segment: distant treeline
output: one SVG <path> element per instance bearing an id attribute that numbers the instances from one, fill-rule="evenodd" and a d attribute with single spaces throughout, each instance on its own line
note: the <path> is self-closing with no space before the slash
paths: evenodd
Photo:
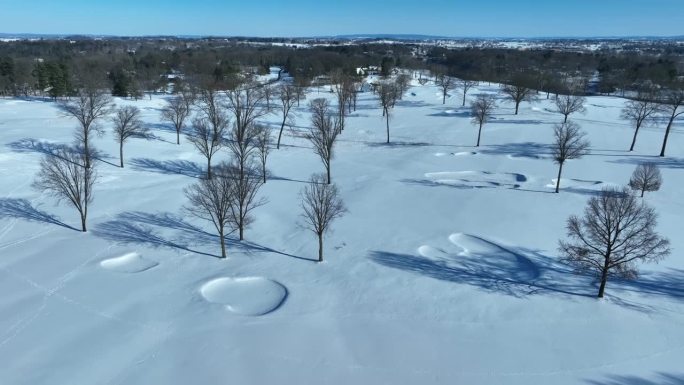
<path id="1" fill-rule="evenodd" d="M 450 49 L 412 43 L 387 44 L 376 42 L 345 44 L 337 42 L 305 48 L 285 42 L 273 45 L 258 42 L 252 38 L 250 43 L 236 39 L 113 38 L 109 39 L 44 40 L 0 42 L 0 96 L 44 95 L 56 98 L 71 95 L 85 84 L 95 84 L 110 89 L 114 96 L 142 97 L 143 93 L 166 89 L 168 82 L 187 82 L 197 85 L 229 88 L 238 82 L 245 73 L 264 74 L 272 66 L 281 66 L 294 77 L 298 84 L 307 85 L 316 77 L 338 71 L 355 77 L 360 67 L 378 67 L 381 75 L 390 75 L 394 68 L 422 71 L 427 76 L 445 74 L 471 80 L 507 83 L 523 83 L 527 86 L 554 93 L 570 79 L 583 79 L 585 93 L 607 93 L 634 90 L 644 85 L 669 88 L 681 81 L 684 76 L 684 48 L 664 41 L 636 48 L 625 46 L 626 51 L 608 50 L 573 52 L 568 50 L 479 48 Z"/>

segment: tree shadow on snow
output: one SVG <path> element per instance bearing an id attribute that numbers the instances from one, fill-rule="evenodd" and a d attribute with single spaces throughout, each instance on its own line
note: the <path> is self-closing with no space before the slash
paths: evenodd
<path id="1" fill-rule="evenodd" d="M 657 376 L 653 376 L 650 380 L 642 377 L 622 375 L 610 375 L 605 378 L 600 380 L 592 379 L 585 380 L 586 383 L 590 385 L 680 385 L 684 384 L 684 373 L 666 373 L 658 372 Z"/>
<path id="2" fill-rule="evenodd" d="M 186 221 L 180 216 L 168 212 L 150 213 L 134 211 L 121 213 L 113 220 L 97 224 L 93 231 L 94 235 L 113 242 L 125 244 L 141 244 L 156 248 L 163 247 L 177 249 L 197 254 L 219 258 L 219 255 L 200 251 L 195 248 L 199 246 L 207 246 L 214 247 L 218 250 L 220 246 L 220 240 L 218 235 L 209 233 Z M 273 253 L 297 259 L 308 260 L 308 259 L 288 254 L 248 241 L 240 241 L 227 235 L 225 239 L 227 248 L 248 253 L 263 252 Z M 163 230 L 165 234 L 161 235 L 159 230 Z"/>
<path id="3" fill-rule="evenodd" d="M 536 295 L 558 295 L 593 298 L 597 295 L 598 277 L 590 274 L 578 274 L 573 268 L 535 250 L 523 248 L 508 248 L 480 239 L 490 245 L 488 252 L 473 253 L 469 255 L 447 254 L 440 258 L 430 258 L 419 255 L 403 254 L 384 251 L 371 251 L 370 259 L 383 266 L 406 271 L 439 280 L 474 286 L 488 292 L 504 294 L 520 298 Z M 665 272 L 646 272 L 633 281 L 613 277 L 609 279 L 606 299 L 617 305 L 644 312 L 658 311 L 649 302 L 639 303 L 632 299 L 621 299 L 619 294 L 627 292 L 645 295 L 655 295 L 680 301 L 684 299 L 684 270 L 672 269 Z"/>
<path id="4" fill-rule="evenodd" d="M 653 163 L 657 166 L 661 168 L 684 169 L 684 158 L 667 157 L 651 156 L 642 156 L 638 157 L 633 157 L 611 161 L 611 163 L 623 164 L 636 165 L 647 163 Z"/>
<path id="5" fill-rule="evenodd" d="M 6 217 L 22 219 L 30 221 L 39 222 L 56 225 L 79 232 L 80 230 L 61 222 L 58 217 L 42 211 L 34 207 L 27 199 L 0 198 L 0 218 Z"/>
<path id="6" fill-rule="evenodd" d="M 173 160 L 161 161 L 149 158 L 135 158 L 129 161 L 129 163 L 134 170 L 152 172 L 169 175 L 182 175 L 200 179 L 206 174 L 206 170 L 199 166 L 197 163 L 185 160 Z"/>

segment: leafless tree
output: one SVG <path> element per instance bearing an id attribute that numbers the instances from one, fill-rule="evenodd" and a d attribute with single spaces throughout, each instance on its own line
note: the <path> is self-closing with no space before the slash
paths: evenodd
<path id="1" fill-rule="evenodd" d="M 285 85 L 281 85 L 278 90 L 277 97 L 280 102 L 280 109 L 282 120 L 278 136 L 277 144 L 276 148 L 279 149 L 284 128 L 286 124 L 294 124 L 293 114 L 290 113 L 295 103 L 298 103 L 297 88 L 292 85 L 287 84 Z"/>
<path id="2" fill-rule="evenodd" d="M 95 167 L 84 167 L 86 153 L 77 149 L 63 149 L 58 150 L 53 154 L 44 156 L 40 164 L 40 170 L 33 185 L 37 190 L 48 192 L 60 201 L 65 200 L 71 203 L 79 212 L 83 232 L 87 231 L 86 226 L 88 207 L 93 199 L 93 186 L 97 178 Z"/>
<path id="3" fill-rule="evenodd" d="M 565 94 L 563 95 L 557 95 L 555 99 L 555 103 L 558 113 L 564 115 L 564 123 L 567 123 L 568 116 L 576 112 L 583 113 L 587 110 L 584 106 L 586 99 L 581 96 L 570 94 Z"/>
<path id="4" fill-rule="evenodd" d="M 559 250 L 564 261 L 573 265 L 580 271 L 593 271 L 600 277 L 599 298 L 603 297 L 609 274 L 626 278 L 635 278 L 638 272 L 636 266 L 636 262 L 652 262 L 660 260 L 670 253 L 669 241 L 656 233 L 657 216 L 654 210 L 638 200 L 627 188 L 608 187 L 601 191 L 600 195 L 590 198 L 582 218 L 573 216 L 568 219 L 566 229 L 569 242 L 560 241 Z"/>
<path id="5" fill-rule="evenodd" d="M 234 118 L 233 125 L 230 135 L 229 147 L 237 161 L 241 175 L 244 175 L 246 167 L 255 148 L 256 128 L 256 120 L 269 112 L 261 106 L 264 99 L 264 94 L 256 85 L 249 83 L 226 92 L 228 109 L 232 114 Z"/>
<path id="6" fill-rule="evenodd" d="M 662 113 L 669 116 L 668 124 L 666 130 L 660 155 L 660 156 L 664 158 L 668 139 L 673 123 L 680 115 L 684 114 L 684 109 L 680 110 L 680 107 L 684 107 L 684 89 L 680 89 L 678 90 L 672 90 L 667 93 L 663 101 L 662 109 Z"/>
<path id="7" fill-rule="evenodd" d="M 77 140 L 84 150 L 84 161 L 87 168 L 91 167 L 91 160 L 92 150 L 90 144 L 90 139 L 92 135 L 100 134 L 104 133 L 101 127 L 97 125 L 97 121 L 105 117 L 111 113 L 112 105 L 112 99 L 106 92 L 100 89 L 90 88 L 84 88 L 79 90 L 76 96 L 65 101 L 61 102 L 59 106 L 64 115 L 78 119 L 80 126 L 76 134 Z"/>
<path id="8" fill-rule="evenodd" d="M 261 92 L 263 93 L 263 98 L 266 103 L 266 111 L 267 113 L 271 111 L 272 106 L 271 105 L 271 101 L 274 95 L 274 89 L 271 85 L 267 84 L 266 84 L 261 88 Z"/>
<path id="9" fill-rule="evenodd" d="M 120 167 L 124 168 L 123 153 L 123 146 L 126 141 L 131 138 L 146 138 L 149 134 L 148 128 L 144 126 L 142 121 L 140 119 L 140 109 L 134 106 L 125 106 L 117 109 L 112 119 L 115 138 L 119 144 L 120 156 Z"/>
<path id="10" fill-rule="evenodd" d="M 646 192 L 658 191 L 662 184 L 662 177 L 660 171 L 654 163 L 639 164 L 633 173 L 629 182 L 629 186 L 632 190 L 639 191 L 642 198 Z"/>
<path id="11" fill-rule="evenodd" d="M 205 89 L 201 90 L 197 97 L 196 104 L 199 110 L 199 114 L 209 125 L 216 135 L 220 131 L 225 131 L 229 125 L 230 120 L 223 105 L 219 92 L 210 87 L 206 87 Z"/>
<path id="12" fill-rule="evenodd" d="M 554 129 L 553 158 L 554 162 L 559 165 L 558 176 L 556 182 L 555 192 L 558 193 L 559 189 L 562 171 L 564 163 L 568 160 L 580 158 L 587 153 L 590 144 L 586 138 L 586 134 L 581 129 L 579 125 L 573 122 L 568 122 L 555 125 Z"/>
<path id="13" fill-rule="evenodd" d="M 467 92 L 472 88 L 478 84 L 478 83 L 479 82 L 471 80 L 461 79 L 457 82 L 457 86 L 461 88 L 463 92 L 462 106 L 466 106 L 466 100 Z"/>
<path id="14" fill-rule="evenodd" d="M 185 194 L 188 200 L 188 204 L 184 208 L 187 213 L 200 219 L 210 221 L 215 227 L 220 239 L 221 251 L 222 258 L 226 257 L 225 237 L 227 234 L 226 230 L 231 224 L 231 216 L 233 187 L 234 181 L 229 178 L 223 177 L 223 173 L 218 173 L 218 176 L 210 179 L 204 179 L 195 184 L 190 186 L 185 189 Z"/>
<path id="15" fill-rule="evenodd" d="M 318 237 L 319 245 L 318 262 L 323 262 L 323 236 L 329 229 L 332 222 L 336 219 L 344 215 L 347 211 L 335 184 L 325 184 L 325 176 L 321 175 L 313 175 L 310 180 L 309 184 L 302 190 L 301 195 L 302 200 L 301 205 L 303 212 L 302 216 L 305 221 L 305 227 L 315 233 Z"/>
<path id="16" fill-rule="evenodd" d="M 263 183 L 267 183 L 267 171 L 266 167 L 269 154 L 270 154 L 272 141 L 269 129 L 265 126 L 261 125 L 256 125 L 256 134 L 255 143 L 258 153 L 261 166 L 263 179 Z"/>
<path id="17" fill-rule="evenodd" d="M 456 86 L 454 78 L 451 77 L 443 73 L 439 73 L 436 77 L 435 84 L 441 89 L 443 97 L 443 104 L 447 103 L 446 102 L 446 98 L 450 90 L 453 90 Z"/>
<path id="18" fill-rule="evenodd" d="M 479 95 L 476 100 L 471 102 L 472 123 L 479 126 L 478 133 L 477 142 L 476 146 L 480 146 L 481 132 L 482 128 L 484 124 L 488 122 L 491 117 L 493 110 L 497 107 L 494 98 L 490 95 Z"/>
<path id="19" fill-rule="evenodd" d="M 229 220 L 234 229 L 238 230 L 240 240 L 244 240 L 244 230 L 254 221 L 251 213 L 254 209 L 265 204 L 266 200 L 257 198 L 257 193 L 262 184 L 261 178 L 258 170 L 250 164 L 246 166 L 244 170 L 240 170 L 238 165 L 234 164 L 226 167 L 221 167 L 217 173 L 221 175 L 221 178 L 226 178 L 231 181 L 230 208 Z"/>
<path id="20" fill-rule="evenodd" d="M 379 83 L 376 89 L 383 111 L 383 115 L 386 121 L 386 143 L 390 144 L 390 128 L 389 123 L 392 111 L 398 99 L 400 99 L 401 91 L 398 85 L 394 82 L 390 80 L 387 80 Z"/>
<path id="21" fill-rule="evenodd" d="M 191 113 L 191 106 L 183 96 L 177 96 L 167 100 L 167 106 L 164 107 L 161 112 L 161 119 L 174 125 L 177 135 L 177 144 L 180 144 L 180 136 L 186 120 Z"/>
<path id="22" fill-rule="evenodd" d="M 327 100 L 321 98 L 310 101 L 310 108 L 312 112 L 312 124 L 306 136 L 313 146 L 316 153 L 321 159 L 326 169 L 327 177 L 327 183 L 331 184 L 331 163 L 334 153 L 333 151 L 335 142 L 340 132 L 338 126 L 339 124 L 337 119 L 331 116 L 329 104 Z"/>
<path id="23" fill-rule="evenodd" d="M 652 92 L 644 91 L 640 91 L 636 99 L 628 101 L 620 114 L 623 119 L 631 121 L 635 126 L 635 130 L 629 151 L 633 151 L 637 138 L 638 133 L 641 126 L 650 122 L 651 122 L 659 110 L 659 104 L 655 101 L 655 96 Z"/>
<path id="24" fill-rule="evenodd" d="M 502 86 L 501 92 L 509 98 L 510 98 L 513 103 L 515 103 L 515 115 L 517 115 L 519 111 L 519 106 L 521 102 L 525 101 L 530 102 L 534 100 L 535 91 L 522 83 L 516 82 L 515 84 L 507 85 Z"/>
<path id="25" fill-rule="evenodd" d="M 406 92 L 410 89 L 411 83 L 411 76 L 407 74 L 403 73 L 396 76 L 395 83 L 398 88 L 400 97 L 399 96 L 400 100 Z"/>
<path id="26" fill-rule="evenodd" d="M 337 97 L 337 119 L 340 131 L 343 131 L 345 127 L 346 106 L 352 98 L 353 88 L 353 84 L 352 80 L 349 76 L 345 75 L 339 70 L 333 72 L 331 75 L 331 80 L 334 87 L 334 91 Z"/>
<path id="27" fill-rule="evenodd" d="M 207 158 L 207 179 L 212 179 L 212 174 L 211 161 L 214 155 L 223 147 L 224 143 L 225 126 L 222 125 L 217 127 L 218 131 L 214 129 L 207 118 L 195 118 L 190 131 L 186 136 L 187 140 L 190 141 L 201 154 Z"/>
<path id="28" fill-rule="evenodd" d="M 297 103 L 297 107 L 301 106 L 300 105 L 300 101 L 306 99 L 307 89 L 311 85 L 311 80 L 305 77 L 299 76 L 301 77 L 296 78 L 294 84 Z"/>

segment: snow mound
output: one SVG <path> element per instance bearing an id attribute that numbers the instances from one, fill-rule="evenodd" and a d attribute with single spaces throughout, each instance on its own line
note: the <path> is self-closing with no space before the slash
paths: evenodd
<path id="1" fill-rule="evenodd" d="M 210 281 L 204 284 L 200 290 L 202 296 L 209 302 L 225 305 L 227 309 L 236 314 L 251 316 L 257 316 L 266 314 L 271 312 L 278 308 L 282 303 L 287 295 L 287 290 L 283 285 L 275 281 L 261 277 L 241 277 L 237 278 L 221 277 Z"/>
<path id="2" fill-rule="evenodd" d="M 158 265 L 158 263 L 144 258 L 139 254 L 135 252 L 131 252 L 119 257 L 107 259 L 100 262 L 100 266 L 106 269 L 122 273 L 136 273 L 148 270 Z"/>
<path id="3" fill-rule="evenodd" d="M 530 282 L 536 279 L 540 276 L 540 269 L 528 258 L 518 253 L 512 251 L 495 243 L 476 236 L 460 233 L 455 233 L 449 236 L 449 241 L 461 251 L 457 254 L 462 257 L 461 262 L 464 267 L 470 267 L 477 266 L 476 270 L 487 271 L 494 276 L 521 282 Z"/>
<path id="4" fill-rule="evenodd" d="M 522 174 L 514 173 L 501 173 L 481 171 L 458 171 L 454 172 L 438 172 L 426 173 L 425 177 L 431 180 L 435 183 L 454 186 L 472 188 L 489 188 L 496 187 L 519 188 L 521 184 L 528 181 L 528 177 Z"/>

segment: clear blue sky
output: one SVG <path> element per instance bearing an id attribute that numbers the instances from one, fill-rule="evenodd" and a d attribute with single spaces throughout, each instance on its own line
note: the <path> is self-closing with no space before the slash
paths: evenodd
<path id="1" fill-rule="evenodd" d="M 0 32 L 13 33 L 146 35 L 309 36 L 348 34 L 423 34 L 427 35 L 505 37 L 573 36 L 684 35 L 684 0 L 383 0 L 290 0 L 286 1 L 266 0 L 199 0 L 191 1 L 165 0 L 0 0 Z"/>

